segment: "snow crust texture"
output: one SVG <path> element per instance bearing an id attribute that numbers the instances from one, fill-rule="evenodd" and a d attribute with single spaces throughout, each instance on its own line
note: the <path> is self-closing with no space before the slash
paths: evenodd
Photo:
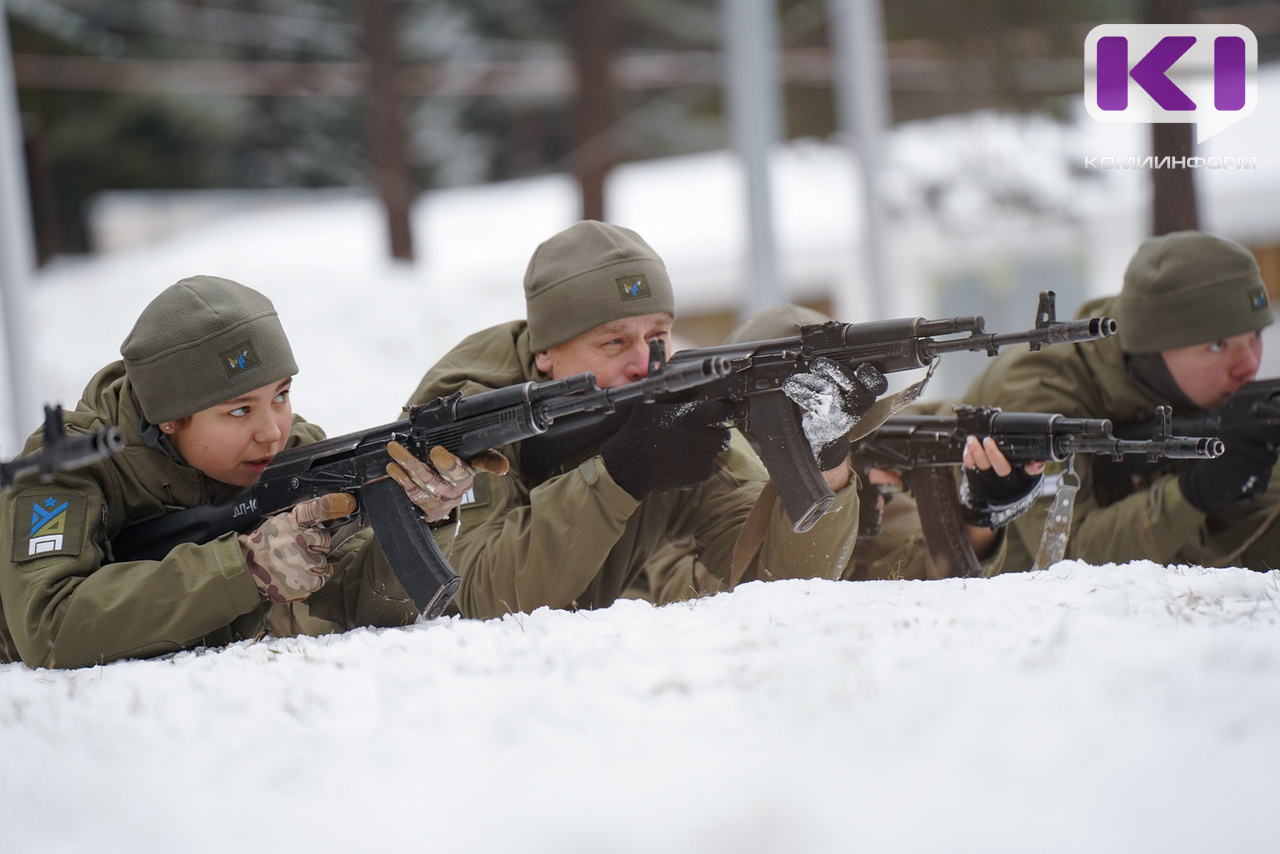
<path id="1" fill-rule="evenodd" d="M 222 852 L 227 850 L 548 852 L 1149 851 L 1274 851 L 1273 790 L 1280 752 L 1280 623 L 1276 572 L 1063 562 L 1046 571 L 982 580 L 752 583 L 730 594 L 659 608 L 629 600 L 597 612 L 538 612 L 491 621 L 439 620 L 399 629 L 261 642 L 67 672 L 0 666 L 0 851 Z"/>

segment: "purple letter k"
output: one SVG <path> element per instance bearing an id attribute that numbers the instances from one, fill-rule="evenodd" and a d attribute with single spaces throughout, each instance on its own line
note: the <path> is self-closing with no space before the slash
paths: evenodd
<path id="1" fill-rule="evenodd" d="M 1196 104 L 1165 75 L 1168 69 L 1192 47 L 1197 39 L 1193 36 L 1166 36 L 1134 66 L 1130 75 L 1155 101 L 1161 109 L 1168 111 L 1190 111 L 1196 109 Z"/>

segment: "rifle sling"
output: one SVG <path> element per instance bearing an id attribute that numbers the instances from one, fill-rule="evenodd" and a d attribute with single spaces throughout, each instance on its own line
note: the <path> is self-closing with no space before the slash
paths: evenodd
<path id="1" fill-rule="evenodd" d="M 1043 570 L 1064 559 L 1065 552 L 1069 537 L 1075 499 L 1080 487 L 1080 479 L 1075 473 L 1075 454 L 1069 458 L 1045 522 L 1037 554 L 1032 567 L 1033 571 Z"/>
<path id="2" fill-rule="evenodd" d="M 903 408 L 919 398 L 933 373 L 935 362 L 923 378 L 900 391 L 877 399 L 850 431 L 849 442 L 854 443 L 866 437 L 883 425 L 885 421 Z"/>
<path id="3" fill-rule="evenodd" d="M 772 481 L 768 481 L 765 485 L 742 525 L 735 543 L 732 557 L 729 584 L 729 589 L 733 590 L 742 579 L 747 569 L 761 548 L 773 506 L 778 497 Z"/>

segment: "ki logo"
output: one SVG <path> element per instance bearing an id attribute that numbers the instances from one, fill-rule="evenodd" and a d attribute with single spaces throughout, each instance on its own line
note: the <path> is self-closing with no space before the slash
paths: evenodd
<path id="1" fill-rule="evenodd" d="M 1085 40 L 1085 100 L 1088 113 L 1099 121 L 1141 123 L 1196 123 L 1198 143 L 1251 114 L 1257 103 L 1257 40 L 1251 30 L 1241 25 L 1170 25 L 1111 24 L 1094 27 Z"/>

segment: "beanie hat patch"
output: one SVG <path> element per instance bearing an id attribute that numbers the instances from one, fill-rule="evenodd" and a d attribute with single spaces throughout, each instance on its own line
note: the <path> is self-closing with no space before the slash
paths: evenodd
<path id="1" fill-rule="evenodd" d="M 1250 289 L 1248 293 L 1248 297 L 1250 306 L 1253 311 L 1261 311 L 1269 308 L 1269 303 L 1265 288 L 1259 287 Z"/>
<path id="2" fill-rule="evenodd" d="M 619 290 L 620 298 L 623 302 L 637 299 L 650 298 L 652 293 L 645 276 L 640 275 L 636 276 L 624 277 L 615 280 Z"/>
<path id="3" fill-rule="evenodd" d="M 261 364 L 250 341 L 245 341 L 228 351 L 224 352 L 221 356 L 229 378 L 232 378 Z"/>

